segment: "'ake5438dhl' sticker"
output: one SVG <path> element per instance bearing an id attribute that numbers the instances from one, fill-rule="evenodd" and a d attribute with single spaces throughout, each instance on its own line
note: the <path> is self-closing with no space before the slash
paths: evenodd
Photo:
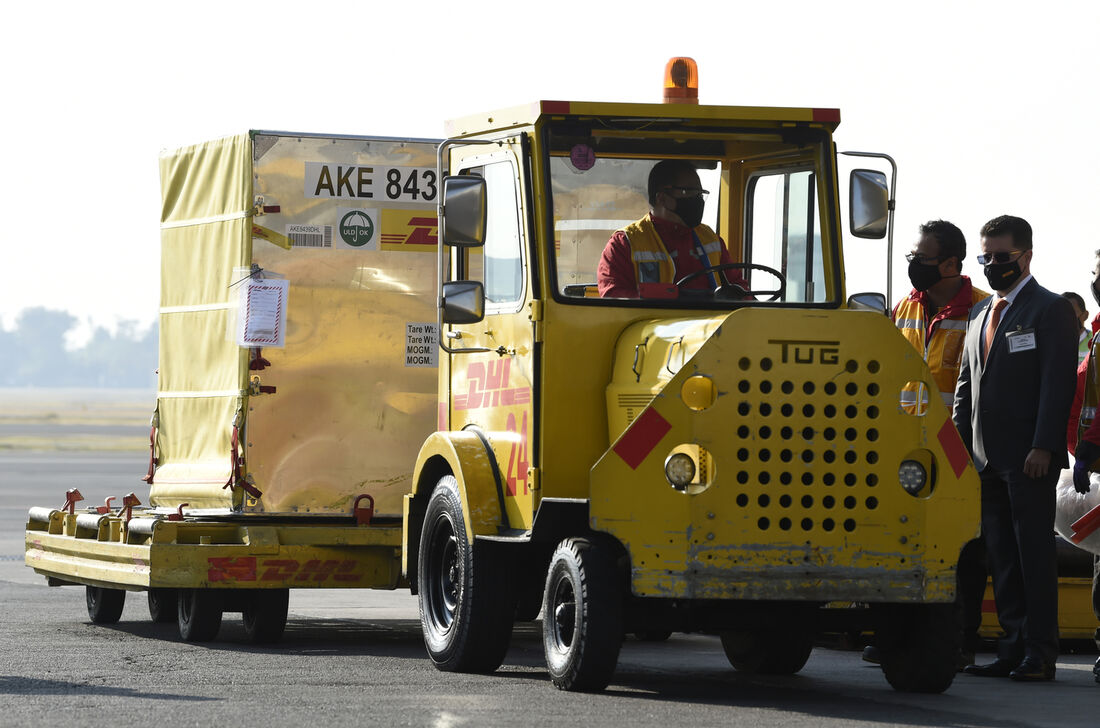
<path id="1" fill-rule="evenodd" d="M 229 582 L 359 582 L 363 575 L 355 572 L 357 562 L 353 560 L 325 560 L 313 559 L 302 562 L 291 559 L 259 559 L 255 557 L 209 557 L 208 581 L 212 583 Z"/>
<path id="2" fill-rule="evenodd" d="M 437 218 L 434 212 L 422 210 L 382 209 L 381 218 L 382 233 L 380 238 L 381 251 L 435 252 L 438 240 Z"/>

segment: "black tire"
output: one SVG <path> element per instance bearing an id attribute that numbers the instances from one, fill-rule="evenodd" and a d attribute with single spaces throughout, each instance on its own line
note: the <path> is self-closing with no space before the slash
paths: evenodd
<path id="1" fill-rule="evenodd" d="M 670 638 L 672 634 L 671 630 L 651 629 L 635 631 L 634 636 L 638 641 L 647 642 L 661 642 L 666 641 Z"/>
<path id="2" fill-rule="evenodd" d="M 876 636 L 876 644 L 880 652 L 882 669 L 890 685 L 900 692 L 929 693 L 942 693 L 950 686 L 957 671 L 962 631 L 954 604 L 936 605 L 886 605 L 880 617 L 881 626 Z"/>
<path id="3" fill-rule="evenodd" d="M 739 672 L 772 675 L 791 675 L 800 671 L 808 660 L 814 645 L 814 635 L 810 632 L 793 629 L 770 629 L 725 631 L 721 633 L 721 642 L 725 653 L 731 665 Z"/>
<path id="4" fill-rule="evenodd" d="M 170 623 L 178 619 L 178 608 L 177 604 L 178 590 L 167 588 L 153 588 L 148 590 L 147 597 L 149 611 L 151 619 L 154 623 Z"/>
<path id="5" fill-rule="evenodd" d="M 119 621 L 123 612 L 126 592 L 122 590 L 91 586 L 86 586 L 86 600 L 88 613 L 92 622 L 96 624 L 114 624 Z"/>
<path id="6" fill-rule="evenodd" d="M 437 669 L 458 672 L 492 672 L 501 665 L 509 647 L 516 607 L 515 593 L 509 582 L 509 570 L 503 544 L 471 540 L 466 528 L 456 479 L 448 474 L 439 480 L 427 504 L 419 547 L 418 570 L 418 591 L 420 615 L 425 646 Z"/>
<path id="7" fill-rule="evenodd" d="M 182 639 L 189 642 L 203 642 L 215 639 L 220 629 L 222 618 L 222 597 L 215 590 L 205 589 L 180 589 L 177 604 L 177 609 L 179 632 Z"/>
<path id="8" fill-rule="evenodd" d="M 288 611 L 289 589 L 257 590 L 248 595 L 242 613 L 242 617 L 245 630 L 250 642 L 257 644 L 269 644 L 278 642 L 284 633 Z"/>
<path id="9" fill-rule="evenodd" d="M 613 545 L 600 539 L 570 538 L 560 544 L 551 558 L 544 594 L 543 611 L 543 641 L 546 664 L 554 685 L 561 691 L 600 691 L 607 686 L 615 670 L 624 634 L 622 576 L 617 569 Z"/>

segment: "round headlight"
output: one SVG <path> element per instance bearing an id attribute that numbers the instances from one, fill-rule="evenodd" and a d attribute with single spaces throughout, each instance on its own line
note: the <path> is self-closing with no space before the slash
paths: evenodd
<path id="1" fill-rule="evenodd" d="M 675 453 L 668 457 L 665 463 L 665 475 L 672 486 L 682 491 L 695 477 L 697 468 L 693 458 L 687 453 Z"/>
<path id="2" fill-rule="evenodd" d="M 902 487 L 910 494 L 916 496 L 924 489 L 928 481 L 927 472 L 923 465 L 919 462 L 914 460 L 904 460 L 899 467 L 898 475 L 899 481 Z"/>
<path id="3" fill-rule="evenodd" d="M 698 412 L 705 410 L 713 405 L 717 396 L 717 391 L 713 379 L 702 375 L 693 375 L 685 380 L 681 388 L 681 399 L 689 409 Z"/>

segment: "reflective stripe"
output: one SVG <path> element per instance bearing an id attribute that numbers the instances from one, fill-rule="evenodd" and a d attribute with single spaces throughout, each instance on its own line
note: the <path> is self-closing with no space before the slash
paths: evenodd
<path id="1" fill-rule="evenodd" d="M 936 323 L 936 327 L 940 329 L 957 330 L 966 330 L 968 321 L 949 319 L 944 319 Z"/>
<path id="2" fill-rule="evenodd" d="M 159 391 L 156 397 L 165 399 L 172 398 L 203 398 L 226 397 L 242 397 L 247 395 L 247 390 L 235 389 L 233 390 L 190 391 Z"/>
<path id="3" fill-rule="evenodd" d="M 899 329 L 903 329 L 907 328 L 912 329 L 919 329 L 923 328 L 923 324 L 921 321 L 914 319 L 897 319 L 896 324 Z"/>
<path id="4" fill-rule="evenodd" d="M 941 396 L 944 402 L 949 408 L 953 407 L 954 399 L 954 392 L 941 392 Z"/>
<path id="5" fill-rule="evenodd" d="M 632 256 L 634 261 L 641 262 L 663 262 L 668 260 L 668 256 L 662 253 L 640 250 L 642 251 L 634 251 Z"/>
<path id="6" fill-rule="evenodd" d="M 1094 420 L 1096 416 L 1097 407 L 1082 407 L 1081 412 L 1081 419 Z"/>
<path id="7" fill-rule="evenodd" d="M 239 303 L 233 302 L 224 302 L 226 303 L 203 304 L 161 307 L 158 313 L 166 314 L 207 311 L 228 309 L 237 307 Z"/>
<path id="8" fill-rule="evenodd" d="M 162 222 L 160 226 L 162 230 L 191 226 L 241 219 L 249 217 L 253 214 L 253 210 L 246 210 L 244 211 L 202 218 L 198 218 L 172 222 Z"/>
<path id="9" fill-rule="evenodd" d="M 718 252 L 720 253 L 722 249 L 722 246 L 720 242 L 716 240 L 708 244 L 701 246 L 706 253 L 710 254 Z"/>

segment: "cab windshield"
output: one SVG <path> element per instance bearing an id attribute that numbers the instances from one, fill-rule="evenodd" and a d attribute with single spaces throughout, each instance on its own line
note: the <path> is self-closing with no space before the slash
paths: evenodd
<path id="1" fill-rule="evenodd" d="M 832 239 L 832 220 L 821 212 L 825 191 L 818 180 L 832 178 L 821 169 L 827 162 L 827 135 L 819 130 L 738 130 L 641 133 L 563 125 L 546 130 L 549 178 L 552 198 L 555 294 L 563 301 L 588 304 L 723 308 L 745 305 L 823 305 L 838 299 L 835 254 L 822 240 Z M 653 209 L 648 190 L 650 171 L 665 158 L 687 161 L 698 178 L 698 187 L 669 187 L 677 196 L 705 189 L 702 222 L 694 228 L 662 221 Z"/>

